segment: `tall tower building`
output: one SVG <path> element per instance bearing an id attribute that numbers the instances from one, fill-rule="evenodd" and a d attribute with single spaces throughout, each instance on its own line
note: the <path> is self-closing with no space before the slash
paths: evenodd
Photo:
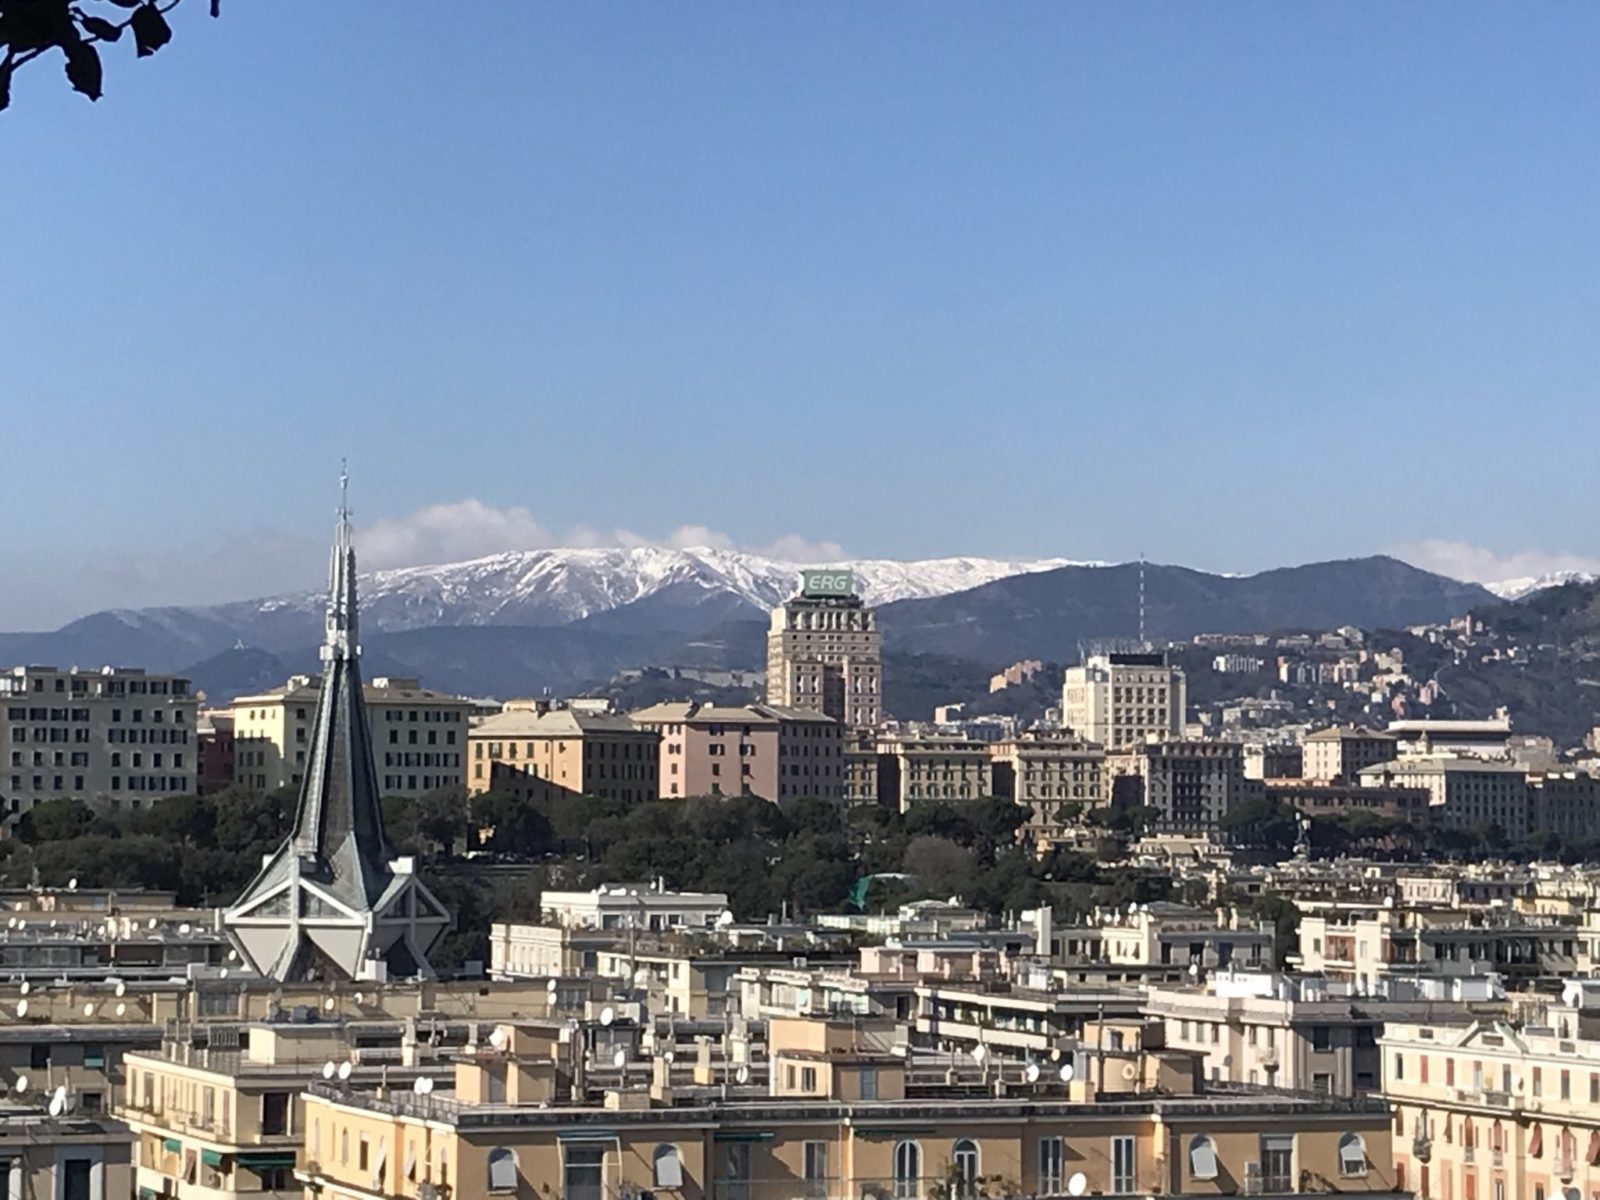
<path id="1" fill-rule="evenodd" d="M 1080 737 L 1115 751 L 1152 740 L 1168 740 L 1182 737 L 1186 704 L 1186 678 L 1181 668 L 1169 665 L 1161 652 L 1134 651 L 1090 654 L 1082 665 L 1068 668 L 1064 676 L 1062 722 Z"/>
<path id="2" fill-rule="evenodd" d="M 282 981 L 378 979 L 432 974 L 426 954 L 451 922 L 446 910 L 416 876 L 412 858 L 393 858 L 382 824 L 379 790 L 360 675 L 355 561 L 348 507 L 342 501 L 331 565 L 320 686 L 293 830 L 223 918 L 227 932 L 244 959 L 262 976 Z"/>
<path id="3" fill-rule="evenodd" d="M 826 569 L 803 571 L 800 592 L 772 611 L 767 650 L 767 700 L 771 705 L 819 711 L 852 728 L 870 728 L 881 724 L 881 639 L 874 613 L 855 592 L 853 577 L 848 571 Z"/>

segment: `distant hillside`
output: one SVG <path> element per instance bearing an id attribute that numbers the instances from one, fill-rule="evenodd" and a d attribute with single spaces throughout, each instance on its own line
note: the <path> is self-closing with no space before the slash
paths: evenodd
<path id="1" fill-rule="evenodd" d="M 1278 569 L 1244 577 L 1221 576 L 1180 567 L 1151 564 L 1145 568 L 1146 633 L 1153 640 L 1184 639 L 1199 633 L 1241 633 L 1303 628 L 1329 629 L 1344 625 L 1373 628 L 1441 622 L 1495 598 L 1486 589 L 1427 572 L 1388 557 L 1381 556 Z M 1070 566 L 1009 578 L 951 595 L 887 605 L 879 612 L 887 646 L 999 664 L 1029 657 L 1074 662 L 1081 642 L 1137 636 L 1139 566 L 1128 564 L 1103 567 Z"/>

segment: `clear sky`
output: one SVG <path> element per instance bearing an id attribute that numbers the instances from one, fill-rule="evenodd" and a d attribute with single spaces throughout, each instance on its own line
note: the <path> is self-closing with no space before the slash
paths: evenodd
<path id="1" fill-rule="evenodd" d="M 444 5 L 225 0 L 221 21 L 185 0 L 171 45 L 149 61 L 112 46 L 101 103 L 71 94 L 54 63 L 26 67 L 0 120 L 0 432 L 10 483 L 0 542 L 0 627 L 51 627 L 91 607 L 243 597 L 314 582 L 324 560 L 340 454 L 351 456 L 357 516 L 380 563 L 621 536 L 900 557 L 964 553 L 1160 560 L 1233 571 L 1397 548 L 1417 562 L 1486 577 L 1591 561 L 1594 536 L 1600 332 L 1600 9 L 1591 4 L 531 3 Z"/>

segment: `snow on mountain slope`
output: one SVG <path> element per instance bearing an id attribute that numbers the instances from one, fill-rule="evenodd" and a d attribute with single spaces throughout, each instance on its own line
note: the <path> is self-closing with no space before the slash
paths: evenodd
<path id="1" fill-rule="evenodd" d="M 732 595 L 764 610 L 795 593 L 802 570 L 812 566 L 719 549 L 673 549 L 643 546 L 626 548 L 556 549 L 502 553 L 466 562 L 386 570 L 364 575 L 360 582 L 363 624 L 389 632 L 439 625 L 559 625 L 633 604 L 671 590 L 692 596 L 697 588 L 708 598 Z M 957 557 L 919 561 L 861 560 L 826 565 L 851 570 L 869 604 L 949 594 L 1015 575 L 1070 565 L 1066 559 L 1014 560 Z M 319 593 L 300 593 L 248 603 L 258 614 L 279 616 L 320 611 Z"/>
<path id="2" fill-rule="evenodd" d="M 1539 575 L 1484 583 L 1484 587 L 1502 599 L 1515 600 L 1545 589 L 1571 583 L 1593 583 L 1600 577 L 1591 572 L 1568 570 Z"/>

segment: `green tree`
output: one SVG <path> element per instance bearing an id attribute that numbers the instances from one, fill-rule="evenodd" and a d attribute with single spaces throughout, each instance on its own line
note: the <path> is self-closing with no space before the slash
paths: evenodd
<path id="1" fill-rule="evenodd" d="M 36 802 L 18 823 L 17 832 L 22 841 L 33 843 L 67 841 L 82 837 L 88 833 L 95 820 L 94 814 L 86 804 L 79 799 L 63 797 Z"/>
<path id="2" fill-rule="evenodd" d="M 1236 845 L 1267 851 L 1282 856 L 1292 852 L 1299 837 L 1298 815 L 1292 807 L 1272 797 L 1253 796 L 1235 805 L 1219 821 L 1220 831 Z"/>

